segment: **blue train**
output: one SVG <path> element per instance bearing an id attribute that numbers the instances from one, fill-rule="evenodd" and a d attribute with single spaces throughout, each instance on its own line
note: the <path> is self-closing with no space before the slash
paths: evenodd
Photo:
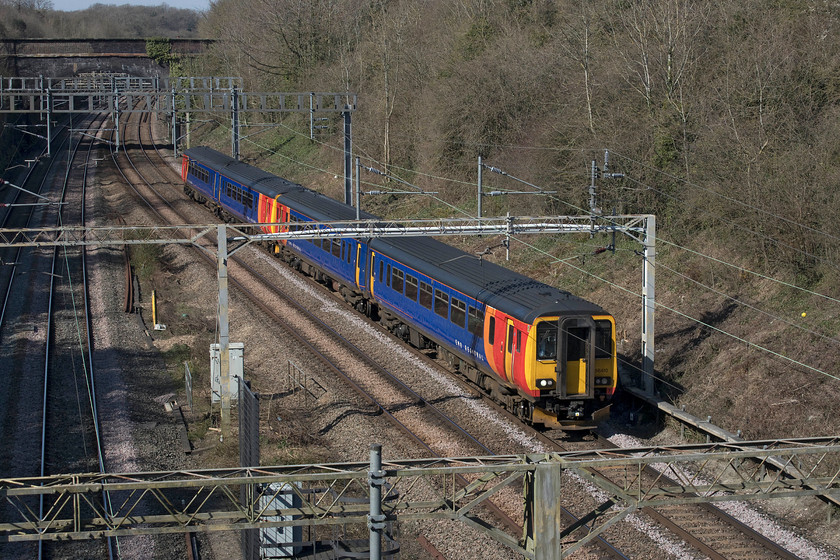
<path id="1" fill-rule="evenodd" d="M 617 387 L 617 368 L 614 318 L 597 305 L 427 237 L 288 240 L 273 242 L 270 249 L 283 260 L 340 293 L 357 310 L 378 321 L 396 336 L 418 348 L 436 350 L 457 370 L 526 422 L 572 429 L 592 428 L 593 422 L 608 411 Z M 185 150 L 181 167 L 185 191 L 191 198 L 210 207 L 222 220 L 258 223 L 267 234 L 285 231 L 297 222 L 354 221 L 356 209 L 203 146 Z M 377 218 L 363 212 L 362 219 Z"/>

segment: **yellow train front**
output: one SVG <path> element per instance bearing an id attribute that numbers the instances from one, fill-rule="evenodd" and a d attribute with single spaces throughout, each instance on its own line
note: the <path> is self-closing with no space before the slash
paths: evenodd
<path id="1" fill-rule="evenodd" d="M 586 430 L 594 428 L 597 422 L 607 414 L 616 389 L 617 372 L 614 319 L 591 303 L 564 293 L 562 297 L 526 317 L 518 318 L 499 309 L 486 308 L 484 352 L 495 379 L 483 380 L 482 384 L 494 392 L 493 384 L 500 384 L 495 396 L 526 421 L 569 430 Z M 516 393 L 505 391 L 504 387 L 516 387 Z"/>
<path id="2" fill-rule="evenodd" d="M 382 323 L 398 336 L 418 347 L 439 349 L 454 368 L 490 393 L 496 401 L 527 422 L 569 429 L 593 429 L 600 417 L 607 413 L 616 390 L 617 371 L 614 318 L 596 304 L 429 238 L 388 238 L 369 240 L 371 252 L 368 297 L 375 303 Z"/>

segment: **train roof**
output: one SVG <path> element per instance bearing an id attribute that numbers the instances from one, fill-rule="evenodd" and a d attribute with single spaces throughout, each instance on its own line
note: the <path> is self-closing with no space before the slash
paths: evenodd
<path id="1" fill-rule="evenodd" d="M 475 254 L 468 253 L 430 237 L 408 237 L 404 238 L 382 238 L 371 241 L 372 247 L 423 273 L 430 275 L 459 291 L 488 305 L 529 323 L 542 316 L 558 316 L 574 314 L 607 314 L 600 306 L 564 291 L 498 265 Z"/>
<path id="2" fill-rule="evenodd" d="M 201 162 L 201 164 L 220 173 L 233 180 L 250 187 L 267 196 L 274 197 L 296 191 L 306 190 L 305 187 L 287 180 L 248 164 L 236 160 L 209 147 L 201 146 L 185 150 L 184 154 Z"/>

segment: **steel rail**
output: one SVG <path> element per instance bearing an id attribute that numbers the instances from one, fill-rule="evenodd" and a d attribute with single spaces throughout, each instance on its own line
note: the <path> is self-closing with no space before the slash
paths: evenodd
<path id="1" fill-rule="evenodd" d="M 45 349 L 43 386 L 40 473 L 44 477 L 46 470 L 46 454 L 48 434 L 48 398 L 50 386 L 51 348 L 53 322 L 53 312 L 56 283 L 56 270 L 60 257 L 60 247 L 54 247 L 50 274 L 50 283 L 47 307 L 47 322 L 45 334 Z M 69 163 L 64 175 L 58 209 L 56 213 L 56 227 L 60 227 L 62 221 L 63 206 L 69 189 L 71 165 Z M 82 143 L 81 139 L 73 145 L 71 136 L 69 136 L 70 142 L 68 157 L 69 162 L 75 160 Z M 43 558 L 43 541 L 38 542 L 38 559 Z M 44 498 L 41 497 L 39 507 L 42 516 L 44 507 Z M 99 443 L 97 429 L 97 448 L 100 452 L 101 459 L 101 447 Z M 90 146 L 86 158 L 85 168 L 90 155 Z M 70 272 L 68 268 L 68 277 Z"/>
<path id="2" fill-rule="evenodd" d="M 16 275 L 18 264 L 22 255 L 23 247 L 18 247 L 11 265 L 12 268 L 10 272 L 9 281 L 6 288 L 2 309 L 0 309 L 0 330 L 4 324 L 6 311 Z M 46 181 L 46 178 L 56 161 L 56 158 L 51 158 L 36 194 L 40 194 Z M 22 184 L 26 185 L 37 168 L 37 166 L 31 165 L 28 170 Z M 7 228 L 13 213 L 11 209 L 4 215 L 1 228 Z M 19 189 L 15 189 L 16 193 L 10 205 L 12 206 L 18 203 L 23 195 L 23 191 Z M 26 219 L 26 226 L 28 228 L 34 214 L 36 206 L 29 206 L 29 213 Z M 59 150 L 66 143 L 70 135 L 65 132 L 59 146 Z M 46 146 L 41 153 L 41 157 L 46 153 Z"/>
<path id="3" fill-rule="evenodd" d="M 437 407 L 427 401 L 406 385 L 393 374 L 370 358 L 360 349 L 290 297 L 286 295 L 270 280 L 257 272 L 233 255 L 230 259 L 243 268 L 299 312 L 328 332 L 333 338 L 343 342 L 356 355 L 376 371 L 388 378 L 417 403 L 432 411 L 444 422 L 477 445 L 485 452 L 495 455 L 490 449 L 475 438 Z M 230 281 L 235 285 L 268 315 L 272 317 L 303 346 L 321 360 L 328 368 L 341 377 L 369 402 L 380 409 L 384 415 L 402 431 L 432 454 L 435 454 L 431 447 L 393 415 L 387 406 L 377 401 L 375 397 L 353 380 L 336 364 L 296 331 L 285 327 L 285 321 L 270 307 L 263 303 L 261 299 L 250 293 L 240 281 L 231 278 Z M 521 532 L 522 527 L 489 500 L 485 505 L 510 529 L 515 532 Z M 142 175 L 132 161 L 132 168 L 161 200 L 178 216 L 183 217 Z M 597 544 L 615 558 L 627 557 L 601 537 Z M 164 221 L 167 221 L 157 210 L 154 205 L 134 189 L 148 207 Z M 212 267 L 216 263 L 211 255 L 214 251 L 198 251 Z M 564 508 L 564 514 L 571 522 L 576 522 L 578 518 Z M 143 146 L 141 134 L 140 146 L 149 162 L 154 165 Z M 332 296 L 331 292 L 319 285 L 320 289 Z M 461 479 L 462 484 L 467 484 L 466 479 Z M 126 151 L 126 158 L 131 159 Z M 451 372 L 446 372 L 457 379 Z M 371 323 L 380 328 L 379 324 Z"/>
<path id="4" fill-rule="evenodd" d="M 363 351 L 333 329 L 277 287 L 275 283 L 266 278 L 234 256 L 230 259 L 236 263 L 291 306 L 343 344 L 368 366 L 384 375 L 402 391 L 425 409 L 431 411 L 442 421 L 464 437 L 470 440 L 484 452 L 492 453 L 488 447 L 480 442 L 437 407 L 424 399 L 404 383 L 395 375 L 374 361 Z M 285 331 L 306 348 L 332 371 L 341 377 L 356 391 L 382 412 L 390 421 L 419 445 L 434 454 L 430 446 L 395 416 L 388 406 L 381 403 L 367 390 L 362 387 L 328 357 L 297 331 L 287 327 L 284 319 L 236 279 L 228 279 L 234 285 L 256 305 L 283 327 Z M 522 527 L 491 501 L 486 506 L 513 531 L 521 531 Z M 149 187 L 176 215 L 181 216 L 179 212 L 149 184 L 145 177 L 141 177 Z M 153 205 L 135 189 L 138 194 L 161 220 L 167 221 Z M 198 251 L 210 266 L 215 266 L 215 259 L 206 251 Z M 132 168 L 141 176 L 136 167 L 132 162 Z M 461 482 L 466 485 L 465 479 Z M 126 157 L 130 161 L 127 152 Z"/>
<path id="5" fill-rule="evenodd" d="M 711 503 L 704 502 L 696 504 L 702 511 L 713 516 L 726 526 L 750 540 L 762 549 L 778 558 L 785 560 L 798 560 L 799 557 L 747 525 L 743 522 L 731 516 Z M 647 506 L 639 510 L 678 536 L 691 546 L 713 560 L 725 560 L 729 558 L 724 551 L 717 550 L 705 542 L 690 530 L 678 524 L 675 520 L 651 507 Z M 659 480 L 678 484 L 665 474 L 656 470 L 650 465 L 646 465 L 642 472 Z M 600 449 L 622 449 L 607 439 L 599 436 L 598 445 Z M 587 469 L 595 475 L 609 480 L 608 476 L 596 469 Z M 557 449 L 564 449 L 561 445 L 557 444 Z"/>

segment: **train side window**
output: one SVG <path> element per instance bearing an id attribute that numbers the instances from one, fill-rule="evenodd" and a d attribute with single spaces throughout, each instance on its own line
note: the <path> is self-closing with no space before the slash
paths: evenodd
<path id="1" fill-rule="evenodd" d="M 483 338 L 484 312 L 472 306 L 469 306 L 468 313 L 468 328 L 469 332 L 479 338 Z"/>
<path id="2" fill-rule="evenodd" d="M 507 352 L 510 353 L 512 352 L 513 344 L 513 333 L 514 329 L 513 325 L 509 325 L 508 327 L 507 342 Z"/>
<path id="3" fill-rule="evenodd" d="M 401 294 L 403 292 L 404 280 L 404 272 L 401 270 L 394 267 L 392 270 L 392 277 L 391 284 L 393 289 Z"/>
<path id="4" fill-rule="evenodd" d="M 380 261 L 379 266 L 379 282 L 381 283 L 383 280 L 384 261 Z"/>
<path id="5" fill-rule="evenodd" d="M 495 338 L 495 333 L 496 321 L 495 316 L 491 316 L 489 324 L 489 339 L 488 341 L 491 346 L 494 344 Z"/>
<path id="6" fill-rule="evenodd" d="M 331 240 L 332 244 L 332 255 L 338 258 L 341 258 L 341 240 L 334 238 Z"/>
<path id="7" fill-rule="evenodd" d="M 521 331 L 517 330 L 516 335 L 516 352 L 519 353 L 521 352 Z"/>
<path id="8" fill-rule="evenodd" d="M 461 328 L 464 328 L 466 317 L 466 303 L 458 299 L 453 297 L 451 306 L 450 317 L 451 322 Z"/>
<path id="9" fill-rule="evenodd" d="M 405 294 L 407 298 L 411 299 L 413 301 L 417 301 L 418 289 L 418 279 L 411 275 L 407 275 L 406 280 Z"/>
<path id="10" fill-rule="evenodd" d="M 537 345 L 536 351 L 538 360 L 556 360 L 557 344 L 557 322 L 543 321 L 537 324 L 537 329 L 536 333 Z"/>
<path id="11" fill-rule="evenodd" d="M 347 242 L 346 247 L 346 261 L 349 265 L 351 262 L 351 258 L 353 251 L 353 245 L 351 242 Z"/>
<path id="12" fill-rule="evenodd" d="M 420 297 L 419 301 L 422 306 L 430 310 L 432 309 L 432 303 L 433 299 L 432 294 L 432 289 L 431 285 L 421 281 L 420 284 Z"/>
<path id="13" fill-rule="evenodd" d="M 613 353 L 612 329 L 612 325 L 609 321 L 603 320 L 596 321 L 595 338 L 595 359 L 611 358 Z"/>
<path id="14" fill-rule="evenodd" d="M 390 264 L 388 264 L 386 270 L 387 271 L 386 276 L 386 283 L 390 288 L 391 284 L 391 268 L 392 268 Z"/>
<path id="15" fill-rule="evenodd" d="M 434 309 L 435 313 L 444 318 L 447 318 L 448 314 L 449 300 L 449 295 L 442 291 L 435 288 L 434 295 Z"/>

